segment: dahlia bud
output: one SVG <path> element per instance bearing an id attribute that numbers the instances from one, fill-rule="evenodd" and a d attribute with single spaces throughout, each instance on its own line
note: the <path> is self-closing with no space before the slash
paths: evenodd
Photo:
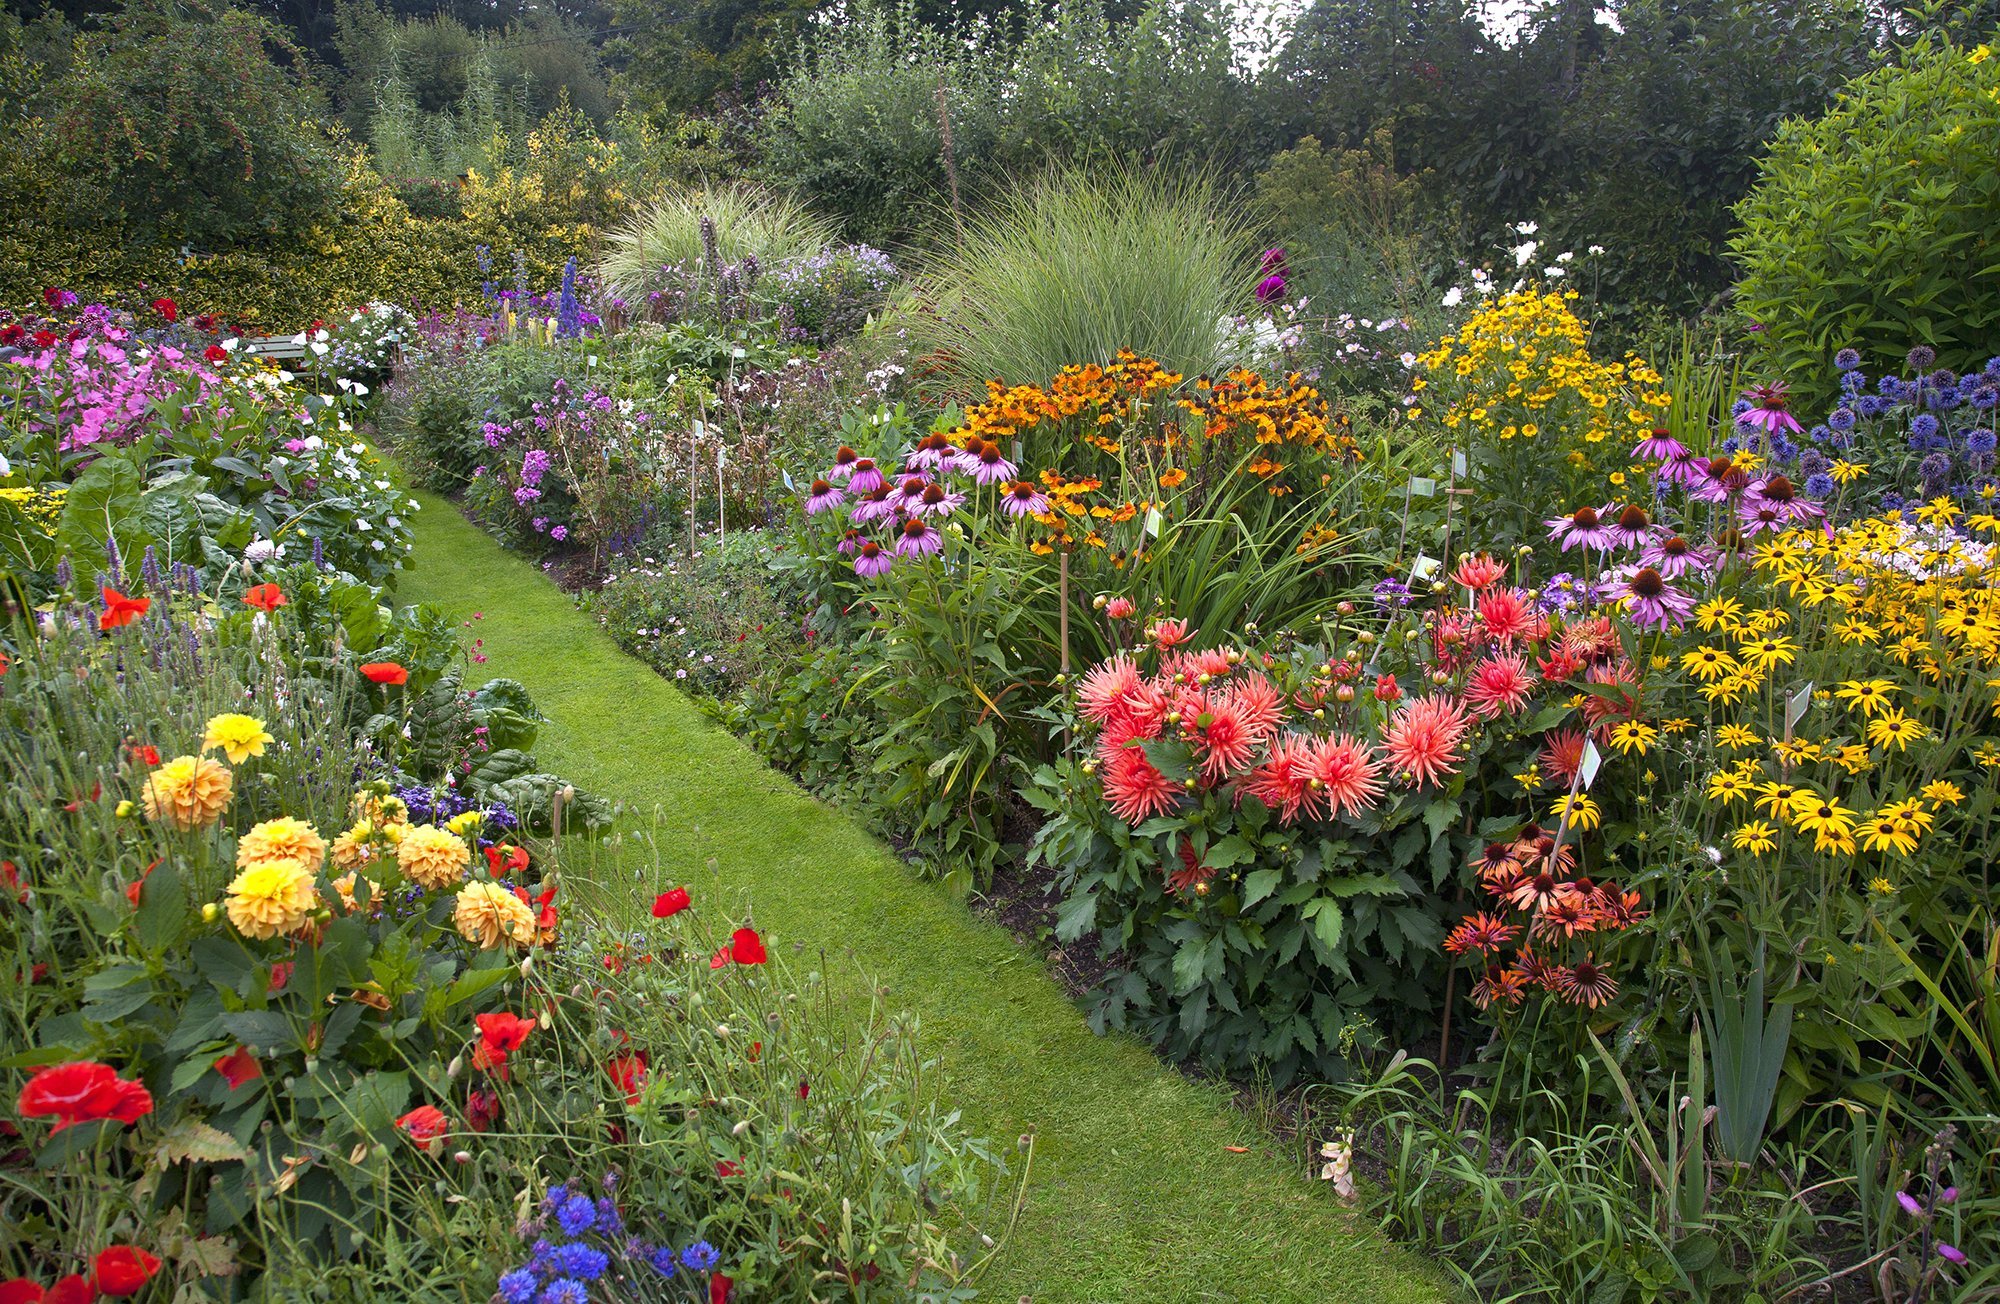
<path id="1" fill-rule="evenodd" d="M 203 905 L 201 909 L 201 917 L 204 922 L 213 923 L 221 916 L 221 908 L 217 903 L 211 902 Z"/>
<path id="2" fill-rule="evenodd" d="M 1353 701 L 1355 697 L 1355 691 L 1351 684 L 1341 684 L 1335 691 L 1336 700 L 1342 703 L 1348 703 Z"/>
<path id="3" fill-rule="evenodd" d="M 1350 601 L 1343 600 L 1337 604 L 1336 609 L 1338 614 L 1345 616 L 1353 615 L 1355 609 L 1354 604 Z"/>

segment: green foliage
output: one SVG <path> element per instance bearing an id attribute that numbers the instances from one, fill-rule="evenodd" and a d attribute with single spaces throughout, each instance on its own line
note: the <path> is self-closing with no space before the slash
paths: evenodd
<path id="1" fill-rule="evenodd" d="M 923 344 L 940 357 L 940 382 L 960 397 L 981 395 L 988 380 L 1037 384 L 1079 361 L 1108 360 L 1127 348 L 1188 376 L 1220 371 L 1228 360 L 1219 323 L 1244 311 L 1251 302 L 1257 261 L 1244 222 L 1212 180 L 1123 166 L 1056 172 L 1021 188 L 969 223 L 964 242 L 939 256 L 921 284 L 931 310 L 914 323 Z"/>
<path id="2" fill-rule="evenodd" d="M 705 110 L 721 94 L 747 95 L 776 76 L 792 42 L 817 18 L 824 0 L 696 0 L 667 14 L 646 0 L 612 0 L 612 21 L 624 30 L 612 46 L 619 69 L 618 87 L 628 101 L 684 112 Z"/>
<path id="3" fill-rule="evenodd" d="M 1423 228 L 1437 202 L 1428 192 L 1436 179 L 1427 174 L 1403 175 L 1396 170 L 1393 135 L 1387 127 L 1376 130 L 1363 149 L 1326 149 L 1311 135 L 1274 157 L 1257 176 L 1256 195 L 1277 245 L 1285 250 L 1288 276 L 1295 272 L 1300 283 L 1290 293 L 1306 292 L 1323 305 L 1360 315 L 1397 317 L 1407 322 L 1427 314 L 1431 298 L 1427 279 L 1435 254 Z"/>
<path id="4" fill-rule="evenodd" d="M 1741 229 L 1730 246 L 1745 270 L 1737 292 L 1741 310 L 1760 324 L 1763 364 L 1792 378 L 1822 377 L 1835 350 L 1855 346 L 1868 362 L 1887 371 L 1913 343 L 1934 346 L 1942 364 L 1964 370 L 1986 360 L 2000 316 L 2000 255 L 1993 238 L 2000 225 L 2000 176 L 1988 165 L 2000 147 L 2000 63 L 1947 43 L 1925 40 L 1906 53 L 1901 62 L 1858 79 L 1823 118 L 1788 121 L 1773 142 L 1755 190 L 1737 208 Z"/>
<path id="5" fill-rule="evenodd" d="M 676 187 L 653 199 L 608 235 L 608 247 L 598 269 L 603 284 L 612 293 L 634 303 L 661 286 L 665 268 L 713 279 L 725 264 L 739 263 L 748 255 L 767 265 L 783 259 L 814 255 L 833 241 L 832 228 L 792 197 L 742 182 Z M 704 218 L 713 226 L 715 249 L 710 253 L 701 232 Z"/>

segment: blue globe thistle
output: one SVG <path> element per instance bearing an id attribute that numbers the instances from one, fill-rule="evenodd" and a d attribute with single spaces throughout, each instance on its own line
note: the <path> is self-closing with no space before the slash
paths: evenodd
<path id="1" fill-rule="evenodd" d="M 1864 419 L 1877 419 L 1889 409 L 1890 400 L 1868 394 L 1857 399 L 1855 406 L 1860 417 Z"/>
<path id="2" fill-rule="evenodd" d="M 1856 394 L 1865 388 L 1867 381 L 1865 374 L 1859 371 L 1851 371 L 1843 374 L 1840 379 L 1839 386 L 1841 391 L 1846 394 Z"/>
<path id="3" fill-rule="evenodd" d="M 531 1304 L 538 1286 L 538 1276 L 527 1268 L 517 1268 L 501 1275 L 498 1282 L 498 1295 L 505 1304 Z"/>
<path id="4" fill-rule="evenodd" d="M 1907 363 L 1911 370 L 1917 372 L 1927 372 L 1936 362 L 1936 351 L 1927 345 L 1917 345 L 1909 350 L 1906 356 Z"/>
<path id="5" fill-rule="evenodd" d="M 1951 468 L 1951 459 L 1942 452 L 1932 452 L 1920 462 L 1918 469 L 1927 496 L 1934 497 L 1943 490 L 1949 479 Z"/>
<path id="6" fill-rule="evenodd" d="M 552 1261 L 558 1273 L 586 1281 L 594 1281 L 603 1275 L 609 1264 L 608 1255 L 594 1247 L 578 1242 L 564 1245 L 555 1252 Z"/>
<path id="7" fill-rule="evenodd" d="M 1910 425 L 1910 431 L 1913 436 L 1919 439 L 1927 439 L 1938 432 L 1941 425 L 1935 416 L 1925 413 L 1912 418 Z"/>
<path id="8" fill-rule="evenodd" d="M 1806 449 L 1798 459 L 1798 470 L 1803 475 L 1810 476 L 1829 469 L 1829 460 L 1825 454 L 1816 449 Z"/>
<path id="9" fill-rule="evenodd" d="M 1926 378 L 1928 383 L 1937 387 L 1947 387 L 1955 385 L 1959 379 L 1956 372 L 1948 368 L 1940 368 L 1929 373 Z"/>
<path id="10" fill-rule="evenodd" d="M 1996 356 L 1989 359 L 1983 369 L 1985 374 L 1996 379 L 2000 379 L 2000 356 Z"/>
<path id="11" fill-rule="evenodd" d="M 1753 406 L 1749 399 L 1740 397 L 1732 405 L 1731 412 L 1733 417 L 1739 417 L 1751 411 Z"/>
<path id="12" fill-rule="evenodd" d="M 1907 503 L 1901 494 L 1892 492 L 1884 493 L 1881 499 L 1882 508 L 1886 511 L 1898 511 Z"/>
<path id="13" fill-rule="evenodd" d="M 1862 363 L 1861 354 L 1855 349 L 1850 347 L 1839 350 L 1836 354 L 1834 360 L 1835 366 L 1842 372 L 1852 372 L 1859 368 Z"/>
<path id="14" fill-rule="evenodd" d="M 1894 399 L 1900 398 L 1904 391 L 1904 385 L 1901 379 L 1893 375 L 1884 375 L 1878 379 L 1877 384 L 1878 393 L 1885 398 Z"/>
<path id="15" fill-rule="evenodd" d="M 1822 499 L 1832 496 L 1835 490 L 1835 483 L 1831 475 L 1825 472 L 1820 472 L 1807 477 L 1804 486 L 1804 491 L 1809 498 Z"/>
<path id="16" fill-rule="evenodd" d="M 1950 411 L 1956 409 L 1963 401 L 1962 392 L 1955 386 L 1943 386 L 1928 395 L 1928 403 L 1933 411 Z"/>
<path id="17" fill-rule="evenodd" d="M 1830 429 L 1841 432 L 1851 431 L 1855 426 L 1857 419 L 1857 413 L 1852 409 L 1844 406 L 1834 409 L 1827 419 L 1827 424 Z"/>
<path id="18" fill-rule="evenodd" d="M 1816 444 L 1826 442 L 1831 436 L 1831 428 L 1824 424 L 1818 424 L 1811 427 L 1805 432 L 1807 440 L 1811 443 Z"/>
<path id="19" fill-rule="evenodd" d="M 1787 436 L 1780 433 L 1771 440 L 1772 453 L 1779 461 L 1790 462 L 1798 455 L 1799 450 L 1798 445 Z"/>
<path id="20" fill-rule="evenodd" d="M 588 1304 L 588 1288 L 585 1283 L 572 1279 L 558 1279 L 545 1288 L 539 1297 L 538 1304 Z"/>
<path id="21" fill-rule="evenodd" d="M 1974 408 L 1981 411 L 1989 411 L 2000 405 L 2000 387 L 1990 383 L 1982 383 L 1970 392 L 1969 401 Z"/>
<path id="22" fill-rule="evenodd" d="M 557 1219 L 564 1232 L 572 1236 L 580 1235 L 588 1231 L 596 1224 L 596 1205 L 588 1196 L 576 1195 L 566 1200 L 557 1213 Z"/>
<path id="23" fill-rule="evenodd" d="M 669 1245 L 662 1245 L 653 1250 L 646 1258 L 654 1270 L 665 1276 L 671 1277 L 678 1271 L 679 1263 L 674 1249 Z"/>
<path id="24" fill-rule="evenodd" d="M 1732 435 L 1723 441 L 1722 448 L 1724 453 L 1732 455 L 1742 450 L 1743 442 L 1741 438 Z"/>
<path id="25" fill-rule="evenodd" d="M 1965 442 L 1967 451 L 1975 455 L 1989 455 L 1995 452 L 1996 444 L 1996 434 L 1989 428 L 1975 428 L 1967 433 Z"/>
<path id="26" fill-rule="evenodd" d="M 720 1254 L 713 1246 L 704 1240 L 698 1240 L 681 1252 L 680 1263 L 690 1271 L 703 1272 L 712 1269 L 720 1260 Z"/>

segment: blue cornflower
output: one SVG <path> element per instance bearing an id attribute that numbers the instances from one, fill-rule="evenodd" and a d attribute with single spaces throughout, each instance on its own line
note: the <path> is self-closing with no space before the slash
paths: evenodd
<path id="1" fill-rule="evenodd" d="M 1862 363 L 1861 354 L 1855 349 L 1850 347 L 1839 350 L 1836 354 L 1834 360 L 1835 366 L 1843 372 L 1851 372 L 1859 368 Z"/>
<path id="2" fill-rule="evenodd" d="M 596 1206 L 588 1196 L 576 1195 L 567 1199 L 558 1210 L 556 1218 L 564 1231 L 573 1237 L 588 1231 L 596 1224 Z"/>
<path id="3" fill-rule="evenodd" d="M 1991 455 L 1996 449 L 1996 436 L 1993 430 L 1983 428 L 1975 428 L 1966 434 L 1966 448 L 1968 452 L 1977 455 Z"/>
<path id="4" fill-rule="evenodd" d="M 1843 432 L 1851 431 L 1856 423 L 1857 417 L 1855 411 L 1844 406 L 1835 409 L 1827 418 L 1827 425 L 1833 430 Z"/>
<path id="5" fill-rule="evenodd" d="M 1805 493 L 1809 498 L 1822 499 L 1831 496 L 1835 490 L 1835 483 L 1831 475 L 1825 472 L 1820 472 L 1808 477 L 1804 486 Z"/>
<path id="6" fill-rule="evenodd" d="M 538 1304 L 588 1304 L 588 1287 L 584 1282 L 573 1279 L 563 1278 L 553 1282 L 543 1290 L 539 1298 Z"/>
<path id="7" fill-rule="evenodd" d="M 516 1268 L 502 1275 L 498 1282 L 498 1293 L 504 1304 L 530 1304 L 534 1297 L 538 1283 L 538 1277 L 527 1268 Z"/>
<path id="8" fill-rule="evenodd" d="M 596 1202 L 596 1224 L 599 1231 L 607 1237 L 615 1237 L 623 1231 L 624 1225 L 621 1214 L 614 1200 L 608 1196 L 599 1198 Z"/>
<path id="9" fill-rule="evenodd" d="M 1913 437 L 1926 440 L 1939 431 L 1940 423 L 1935 416 L 1925 413 L 1913 418 L 1910 424 L 1910 430 Z"/>
<path id="10" fill-rule="evenodd" d="M 680 1258 L 682 1265 L 692 1271 L 701 1272 L 711 1269 L 720 1261 L 720 1254 L 714 1247 L 704 1240 L 698 1240 L 682 1251 Z"/>
<path id="11" fill-rule="evenodd" d="M 608 1266 L 608 1256 L 602 1251 L 580 1242 L 563 1245 L 555 1252 L 552 1261 L 558 1273 L 590 1282 L 602 1276 Z"/>
<path id="12" fill-rule="evenodd" d="M 648 1261 L 655 1270 L 665 1276 L 673 1276 L 678 1269 L 678 1261 L 674 1249 L 669 1245 L 661 1245 L 648 1256 Z"/>
<path id="13" fill-rule="evenodd" d="M 542 1238 L 535 1241 L 530 1248 L 530 1261 L 529 1266 L 538 1270 L 546 1270 L 549 1260 L 555 1249 L 554 1245 L 546 1239 Z"/>

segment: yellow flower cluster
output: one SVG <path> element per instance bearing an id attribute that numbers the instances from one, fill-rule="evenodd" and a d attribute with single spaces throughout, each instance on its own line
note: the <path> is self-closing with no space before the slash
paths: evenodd
<path id="1" fill-rule="evenodd" d="M 471 860 L 471 852 L 465 841 L 456 834 L 430 825 L 421 825 L 406 829 L 397 844 L 397 861 L 404 876 L 425 889 L 434 890 L 458 883 L 464 879 Z"/>
<path id="2" fill-rule="evenodd" d="M 167 822 L 184 832 L 208 827 L 217 820 L 230 803 L 233 793 L 233 772 L 220 762 L 193 756 L 179 756 L 161 765 L 149 775 L 141 791 L 142 803 L 148 818 Z"/>
<path id="3" fill-rule="evenodd" d="M 53 538 L 65 503 L 68 485 L 55 485 L 0 488 L 0 507 L 6 508 L 9 514 L 16 515 L 29 527 L 46 537 Z"/>
<path id="4" fill-rule="evenodd" d="M 1273 387 L 1257 372 L 1236 368 L 1223 381 L 1197 380 L 1192 396 L 1179 400 L 1179 407 L 1201 419 L 1205 437 L 1217 441 L 1246 431 L 1261 445 L 1298 445 L 1327 455 L 1346 456 L 1355 451 L 1345 421 L 1330 422 L 1327 402 L 1295 372 L 1287 376 L 1282 386 Z"/>
<path id="5" fill-rule="evenodd" d="M 238 875 L 228 884 L 225 908 L 231 922 L 244 936 L 261 940 L 298 933 L 321 905 L 316 880 L 326 855 L 326 843 L 312 826 L 295 818 L 279 817 L 257 824 L 238 839 L 237 856 Z"/>
<path id="6" fill-rule="evenodd" d="M 506 943 L 522 947 L 530 946 L 537 938 L 536 920 L 528 905 L 505 886 L 487 881 L 476 881 L 466 885 L 457 895 L 454 912 L 454 923 L 461 935 L 485 951 L 494 949 Z"/>
<path id="7" fill-rule="evenodd" d="M 1569 306 L 1576 293 L 1524 289 L 1504 294 L 1474 312 L 1456 334 L 1446 336 L 1417 360 L 1426 373 L 1414 383 L 1420 392 L 1435 385 L 1439 393 L 1435 412 L 1444 427 L 1502 441 L 1536 438 L 1544 434 L 1598 443 L 1616 436 L 1639 438 L 1662 422 L 1671 397 L 1662 391 L 1663 377 L 1636 355 L 1621 362 L 1599 361 L 1591 355 L 1586 327 Z"/>

